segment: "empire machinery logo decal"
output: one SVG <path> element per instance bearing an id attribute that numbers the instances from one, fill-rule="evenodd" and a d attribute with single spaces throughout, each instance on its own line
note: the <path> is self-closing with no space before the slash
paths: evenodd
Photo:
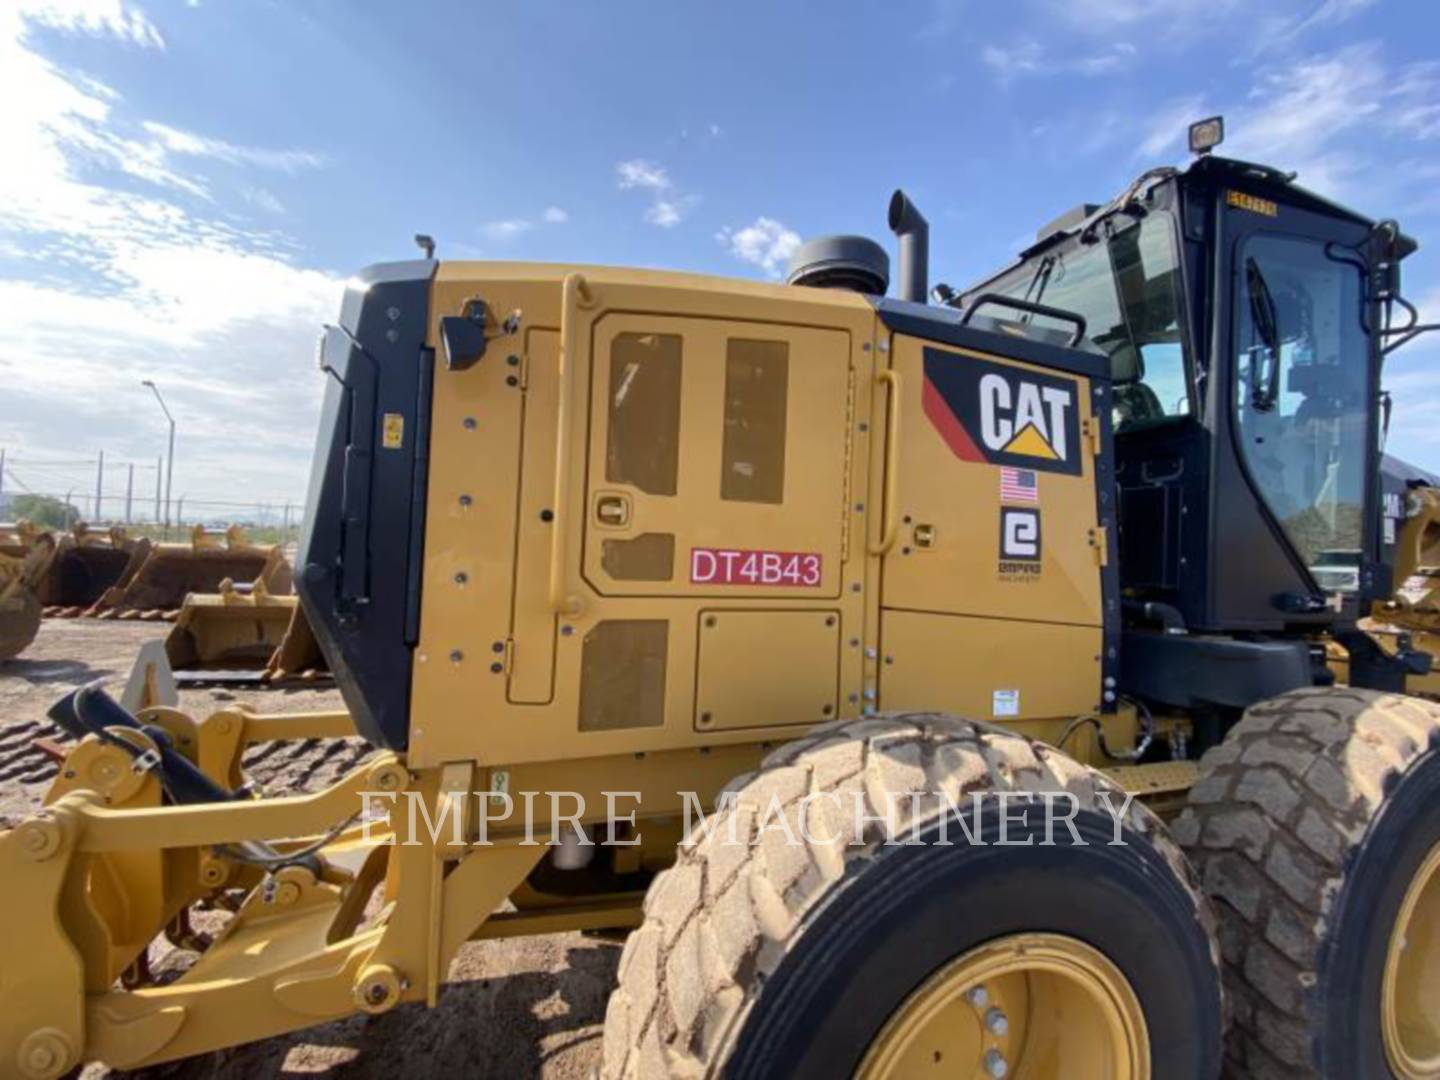
<path id="1" fill-rule="evenodd" d="M 928 349 L 924 357 L 923 407 L 927 417 L 956 456 L 964 461 L 1010 466 L 1028 470 L 1076 475 L 1082 473 L 1076 380 Z"/>

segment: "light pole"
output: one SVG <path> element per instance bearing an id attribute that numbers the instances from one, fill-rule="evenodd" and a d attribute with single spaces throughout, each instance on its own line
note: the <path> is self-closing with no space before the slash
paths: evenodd
<path id="1" fill-rule="evenodd" d="M 173 463 L 176 425 L 154 381 L 146 379 L 142 381 L 142 385 L 150 388 L 166 417 L 169 424 L 169 435 L 166 468 L 165 491 L 165 519 L 164 528 L 167 539 L 169 535 L 171 503 L 171 485 L 173 478 Z"/>

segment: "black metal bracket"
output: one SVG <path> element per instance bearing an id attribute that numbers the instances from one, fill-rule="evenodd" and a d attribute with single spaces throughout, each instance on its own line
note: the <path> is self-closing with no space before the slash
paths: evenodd
<path id="1" fill-rule="evenodd" d="M 965 310 L 960 319 L 961 325 L 968 325 L 978 309 L 987 304 L 1007 307 L 1017 310 L 1069 323 L 1075 326 L 1074 334 L 1069 344 L 1072 348 L 1077 345 L 1084 339 L 1087 324 L 1085 318 L 1077 313 L 1072 312 L 1027 300 L 996 293 L 983 293 L 976 297 Z"/>

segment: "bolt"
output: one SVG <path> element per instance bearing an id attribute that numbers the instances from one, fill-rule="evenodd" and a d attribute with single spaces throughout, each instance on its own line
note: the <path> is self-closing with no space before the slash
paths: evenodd
<path id="1" fill-rule="evenodd" d="M 1004 1037 L 1008 1032 L 1008 1018 L 1000 1008 L 991 1008 L 985 1015 L 985 1025 L 992 1034 L 998 1037 Z"/>
<path id="2" fill-rule="evenodd" d="M 827 627 L 831 627 L 836 624 L 836 620 L 834 616 L 828 616 L 826 619 L 825 624 Z"/>
<path id="3" fill-rule="evenodd" d="M 463 585 L 468 582 L 468 575 L 465 571 L 455 572 L 454 578 L 455 584 Z"/>
<path id="4" fill-rule="evenodd" d="M 864 506 L 863 502 L 857 502 L 855 505 L 855 512 L 860 513 L 864 512 Z"/>
<path id="5" fill-rule="evenodd" d="M 864 433 L 868 432 L 868 423 L 864 422 L 860 422 L 858 426 L 859 432 Z"/>
<path id="6" fill-rule="evenodd" d="M 391 305 L 386 312 L 387 318 L 391 321 L 397 321 L 401 313 L 400 308 Z"/>
<path id="7" fill-rule="evenodd" d="M 547 523 L 552 522 L 554 518 L 554 514 L 552 510 L 548 509 L 542 509 L 539 516 L 541 521 Z"/>
<path id="8" fill-rule="evenodd" d="M 1005 1058 L 998 1050 L 991 1049 L 986 1052 L 984 1060 L 984 1066 L 987 1074 L 996 1080 L 1000 1080 L 1008 1074 L 1008 1064 Z"/>
<path id="9" fill-rule="evenodd" d="M 503 663 L 495 662 L 490 665 L 490 672 L 494 674 L 499 674 L 503 672 Z"/>
<path id="10" fill-rule="evenodd" d="M 389 343 L 393 344 L 399 341 L 399 332 L 393 328 L 386 331 L 386 338 Z"/>
<path id="11" fill-rule="evenodd" d="M 714 615 L 710 616 L 707 616 L 703 624 L 708 628 L 716 627 L 717 621 Z"/>
<path id="12" fill-rule="evenodd" d="M 462 494 L 459 498 L 459 504 L 463 507 L 468 507 L 472 505 L 473 501 L 472 497 L 468 494 Z"/>
<path id="13" fill-rule="evenodd" d="M 706 725 L 712 722 L 712 714 L 707 711 L 701 713 L 699 720 L 702 725 Z"/>
<path id="14" fill-rule="evenodd" d="M 506 364 L 512 367 L 517 367 L 520 363 L 520 359 L 518 355 L 512 354 L 507 357 Z"/>
<path id="15" fill-rule="evenodd" d="M 562 636 L 571 636 L 574 632 L 574 627 L 568 624 L 561 627 L 561 632 Z"/>
<path id="16" fill-rule="evenodd" d="M 475 430 L 477 427 L 477 422 L 475 418 L 466 416 L 463 421 L 463 427 L 467 430 Z"/>
<path id="17" fill-rule="evenodd" d="M 373 1006 L 378 1006 L 384 1003 L 388 995 L 386 988 L 381 984 L 377 982 L 372 984 L 366 990 L 365 995 L 367 1002 Z"/>
<path id="18" fill-rule="evenodd" d="M 452 649 L 449 655 L 449 658 L 452 663 L 460 663 L 463 659 L 463 652 L 459 649 Z"/>
<path id="19" fill-rule="evenodd" d="M 507 386 L 514 387 L 518 386 L 519 382 L 518 377 L 511 375 L 512 376 L 507 376 L 506 381 Z"/>
<path id="20" fill-rule="evenodd" d="M 983 985 L 979 985 L 968 990 L 965 995 L 967 1001 L 974 1007 L 978 1009 L 983 1008 L 988 1004 L 989 999 L 988 992 Z"/>
<path id="21" fill-rule="evenodd" d="M 829 716 L 833 714 L 834 710 L 833 705 L 826 703 L 822 708 L 822 715 Z"/>
<path id="22" fill-rule="evenodd" d="M 492 644 L 492 652 L 499 654 L 499 653 L 503 653 L 505 647 L 503 641 L 497 641 Z"/>

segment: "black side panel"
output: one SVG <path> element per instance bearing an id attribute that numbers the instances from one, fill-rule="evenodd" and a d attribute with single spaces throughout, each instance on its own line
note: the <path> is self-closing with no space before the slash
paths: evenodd
<path id="1" fill-rule="evenodd" d="M 1123 636 L 1120 688 L 1122 692 L 1176 708 L 1193 709 L 1218 706 L 1240 709 L 1290 690 L 1314 684 L 1308 645 L 1304 640 L 1241 640 L 1227 637 L 1161 633 L 1126 630 Z"/>
<path id="2" fill-rule="evenodd" d="M 300 541 L 296 587 L 359 733 L 375 744 L 401 751 L 408 741 L 412 651 L 419 610 L 419 575 L 414 572 L 422 557 L 432 351 L 425 348 L 430 282 L 437 265 L 433 260 L 374 265 L 359 274 L 345 293 L 339 329 L 326 334 L 322 363 L 327 369 L 327 384 Z"/>

